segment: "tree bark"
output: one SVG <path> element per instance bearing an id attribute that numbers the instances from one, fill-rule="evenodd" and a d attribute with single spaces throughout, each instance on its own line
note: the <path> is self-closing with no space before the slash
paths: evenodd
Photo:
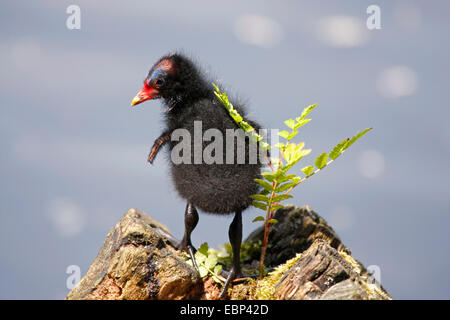
<path id="1" fill-rule="evenodd" d="M 345 247 L 331 227 L 318 215 L 307 206 L 301 208 L 288 206 L 276 212 L 275 217 L 279 222 L 273 226 L 269 239 L 270 244 L 267 250 L 266 265 L 277 268 L 261 281 L 254 280 L 232 285 L 228 298 L 237 299 L 391 299 L 388 293 L 372 278 L 363 265 L 352 257 L 349 249 Z M 222 287 L 209 277 L 201 278 L 195 269 L 187 263 L 186 254 L 174 249 L 160 231 L 171 234 L 166 227 L 141 211 L 131 208 L 108 234 L 97 256 L 84 277 L 65 299 L 71 300 L 84 299 L 99 299 L 103 300 L 120 299 L 161 299 L 165 300 L 180 299 L 217 299 Z M 245 240 L 244 247 L 258 246 L 263 236 L 263 228 L 259 227 Z M 247 250 L 243 265 L 249 268 L 258 264 L 259 256 L 258 250 Z"/>

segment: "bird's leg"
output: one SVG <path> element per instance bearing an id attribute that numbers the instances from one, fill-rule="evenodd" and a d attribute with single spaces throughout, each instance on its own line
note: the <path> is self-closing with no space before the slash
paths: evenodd
<path id="1" fill-rule="evenodd" d="M 240 251 L 242 239 L 242 215 L 240 211 L 235 213 L 235 216 L 229 228 L 229 237 L 230 243 L 232 247 L 233 259 L 233 265 L 229 273 L 225 283 L 219 297 L 219 299 L 223 297 L 227 292 L 228 287 L 231 281 L 237 278 L 241 277 Z"/>
<path id="2" fill-rule="evenodd" d="M 156 139 L 148 157 L 148 162 L 152 164 L 154 159 L 162 146 L 169 141 L 170 141 L 170 133 L 167 131 L 165 131 Z"/>
<path id="3" fill-rule="evenodd" d="M 193 265 L 198 272 L 198 267 L 195 260 L 195 249 L 191 242 L 191 233 L 195 228 L 198 222 L 199 218 L 198 213 L 194 205 L 189 202 L 187 202 L 185 213 L 185 230 L 184 235 L 179 248 L 181 250 L 187 251 L 189 254 L 193 263 Z"/>

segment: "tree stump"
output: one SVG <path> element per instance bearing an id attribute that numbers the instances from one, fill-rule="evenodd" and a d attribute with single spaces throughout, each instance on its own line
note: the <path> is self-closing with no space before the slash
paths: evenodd
<path id="1" fill-rule="evenodd" d="M 230 288 L 228 298 L 239 299 L 391 299 L 388 293 L 372 278 L 363 265 L 352 257 L 349 249 L 345 247 L 331 227 L 318 215 L 307 206 L 301 208 L 288 206 L 276 213 L 275 218 L 280 222 L 273 226 L 270 236 L 270 245 L 267 251 L 266 265 L 277 268 L 262 280 L 250 280 L 244 283 L 235 284 Z M 209 277 L 201 278 L 195 269 L 186 263 L 187 255 L 172 247 L 159 230 L 171 234 L 165 226 L 139 210 L 130 209 L 108 234 L 97 256 L 84 277 L 65 299 L 71 300 L 86 299 L 131 299 L 135 300 L 148 299 L 174 300 L 185 299 L 217 299 L 222 287 Z M 260 226 L 245 241 L 244 246 L 260 243 L 264 230 Z M 259 259 L 258 251 L 252 250 L 243 258 L 245 266 L 254 266 Z"/>

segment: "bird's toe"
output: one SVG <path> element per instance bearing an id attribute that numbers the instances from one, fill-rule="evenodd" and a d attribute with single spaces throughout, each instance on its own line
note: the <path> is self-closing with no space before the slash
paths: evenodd
<path id="1" fill-rule="evenodd" d="M 169 233 L 162 229 L 163 228 L 155 227 L 156 230 L 171 246 L 175 248 L 179 248 L 181 243 L 179 240 L 174 237 Z"/>
<path id="2" fill-rule="evenodd" d="M 195 252 L 197 251 L 193 245 L 189 244 L 187 244 L 183 241 L 181 241 L 177 248 L 179 249 L 177 250 L 183 251 L 189 254 L 191 260 L 194 268 L 195 268 L 198 273 L 200 271 L 196 262 L 195 256 Z"/>
<path id="3" fill-rule="evenodd" d="M 227 293 L 230 283 L 238 281 L 244 281 L 248 279 L 249 277 L 244 277 L 241 271 L 237 271 L 233 266 L 229 272 L 225 271 L 221 273 L 226 277 L 226 280 L 218 299 L 222 299 Z"/>

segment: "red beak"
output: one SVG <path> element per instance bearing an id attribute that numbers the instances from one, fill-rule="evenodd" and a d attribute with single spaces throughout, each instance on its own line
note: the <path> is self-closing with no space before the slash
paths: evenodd
<path id="1" fill-rule="evenodd" d="M 145 84 L 143 87 L 137 94 L 133 99 L 131 103 L 131 106 L 134 106 L 145 101 L 155 98 L 159 94 L 158 90 L 153 87 L 148 88 Z"/>

